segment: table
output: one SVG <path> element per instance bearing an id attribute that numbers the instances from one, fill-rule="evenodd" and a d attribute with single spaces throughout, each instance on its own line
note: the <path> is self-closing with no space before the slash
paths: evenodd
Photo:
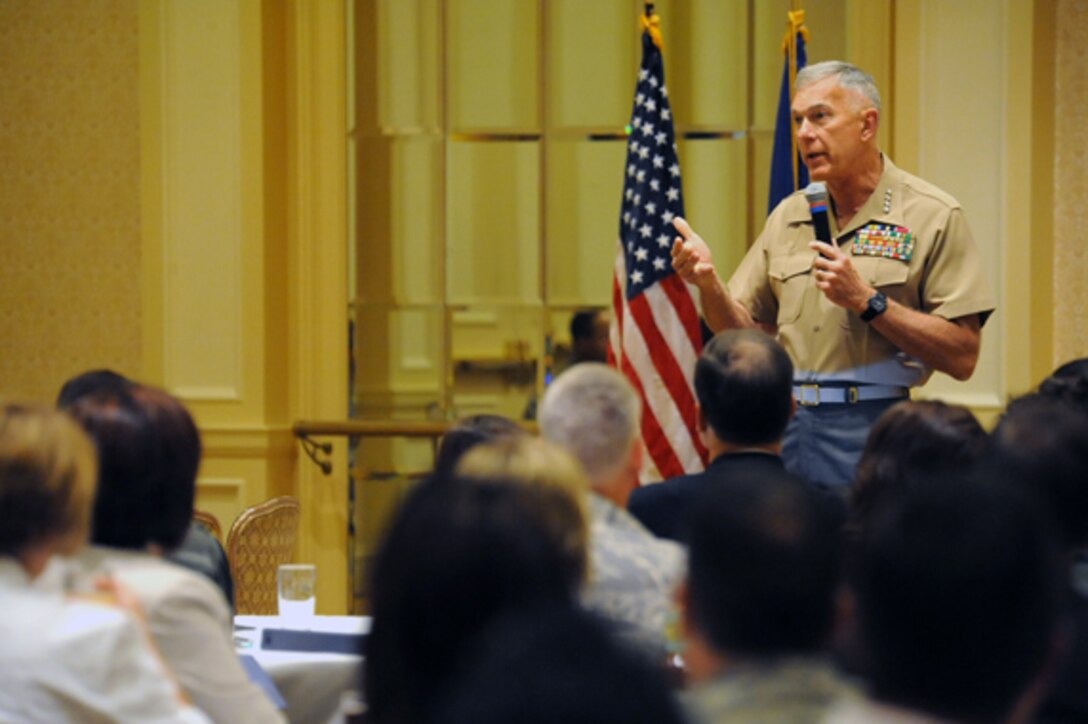
<path id="1" fill-rule="evenodd" d="M 354 616 L 315 616 L 303 625 L 274 616 L 235 616 L 235 642 L 238 653 L 252 655 L 269 675 L 286 702 L 286 715 L 292 724 L 326 724 L 337 712 L 344 692 L 361 689 L 363 659 L 361 654 L 316 653 L 306 652 L 262 650 L 261 645 L 262 631 L 267 628 L 316 631 L 336 633 L 365 633 L 369 631 L 370 618 Z"/>

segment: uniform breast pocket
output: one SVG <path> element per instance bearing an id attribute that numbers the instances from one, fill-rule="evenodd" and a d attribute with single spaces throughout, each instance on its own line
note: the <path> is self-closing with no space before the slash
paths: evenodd
<path id="1" fill-rule="evenodd" d="M 907 286 L 910 269 L 908 263 L 900 260 L 857 255 L 852 257 L 852 263 L 862 280 L 883 293 L 890 299 L 909 307 L 917 307 L 912 301 Z M 862 328 L 868 326 L 853 314 L 846 314 L 846 326 Z"/>
<path id="2" fill-rule="evenodd" d="M 801 313 L 805 291 L 808 287 L 814 256 L 810 251 L 806 253 L 776 256 L 771 258 L 768 265 L 768 274 L 778 302 L 778 321 L 779 326 L 795 322 Z"/>

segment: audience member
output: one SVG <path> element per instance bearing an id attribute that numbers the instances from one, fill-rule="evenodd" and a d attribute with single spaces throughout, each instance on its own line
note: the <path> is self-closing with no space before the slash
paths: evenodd
<path id="1" fill-rule="evenodd" d="M 852 688 L 840 678 L 824 655 L 835 625 L 841 568 L 840 511 L 834 500 L 781 470 L 735 475 L 727 485 L 708 485 L 700 492 L 690 512 L 688 581 L 681 594 L 687 671 L 692 682 L 691 705 L 696 721 L 712 724 L 763 722 L 802 724 L 819 720 L 842 697 L 852 695 Z"/>
<path id="2" fill-rule="evenodd" d="M 606 362 L 609 344 L 610 326 L 610 315 L 605 309 L 586 309 L 573 314 L 570 323 L 571 350 L 570 367 L 584 362 Z"/>
<path id="3" fill-rule="evenodd" d="M 222 546 L 216 538 L 196 522 L 191 522 L 185 538 L 175 549 L 165 554 L 167 559 L 205 575 L 220 588 L 232 608 L 234 601 L 233 581 L 228 559 Z M 81 374 L 67 381 L 60 390 L 57 401 L 58 408 L 67 409 L 81 399 L 102 395 L 108 397 L 128 393 L 137 383 L 111 370 L 98 369 Z"/>
<path id="4" fill-rule="evenodd" d="M 982 722 L 1024 721 L 1038 701 L 1047 669 L 1052 666 L 1059 620 L 1061 558 L 1045 509 L 1024 490 L 993 477 L 981 478 L 925 478 L 877 500 L 852 563 L 852 585 L 856 600 L 856 616 L 866 656 L 866 672 L 871 699 L 844 703 L 829 716 L 831 722 L 933 721 Z"/>
<path id="5" fill-rule="evenodd" d="M 0 598 L 4 602 L 0 625 L 0 721 L 49 722 L 115 721 L 202 722 L 206 718 L 186 704 L 136 621 L 124 611 L 99 600 L 70 597 L 63 589 L 35 584 L 55 555 L 72 555 L 85 543 L 90 524 L 95 482 L 95 455 L 92 443 L 66 415 L 44 409 L 8 404 L 0 408 Z"/>
<path id="6" fill-rule="evenodd" d="M 550 724 L 561 722 L 584 724 L 680 724 L 686 721 L 661 671 L 614 639 L 610 625 L 593 614 L 573 605 L 522 610 L 489 627 L 464 662 L 436 709 L 435 724 Z"/>
<path id="7" fill-rule="evenodd" d="M 1016 399 L 1010 404 L 994 430 L 989 460 L 993 470 L 1019 481 L 1040 493 L 1058 521 L 1063 544 L 1069 549 L 1082 548 L 1088 545 L 1088 415 L 1062 399 L 1052 398 L 1040 393 L 1033 393 Z"/>
<path id="8" fill-rule="evenodd" d="M 1073 360 L 1060 366 L 1046 379 L 1041 383 L 1039 392 L 1046 396 L 1059 398 L 1088 412 L 1088 357 Z"/>
<path id="9" fill-rule="evenodd" d="M 451 478 L 458 462 L 467 451 L 478 444 L 518 435 L 526 434 L 524 429 L 515 421 L 499 415 L 482 414 L 463 418 L 455 423 L 442 437 L 436 458 L 434 473 L 432 479 L 439 482 L 445 481 Z"/>
<path id="10" fill-rule="evenodd" d="M 698 427 L 703 441 L 712 459 L 705 471 L 641 487 L 631 494 L 628 508 L 656 536 L 682 541 L 687 512 L 699 490 L 708 485 L 722 483 L 742 474 L 777 474 L 785 468 L 781 458 L 782 438 L 795 404 L 792 392 L 792 363 L 782 347 L 769 336 L 756 330 L 737 330 L 718 333 L 705 347 L 695 369 L 694 383 L 698 407 Z"/>
<path id="11" fill-rule="evenodd" d="M 1058 523 L 1057 529 L 1065 550 L 1069 584 L 1068 613 L 1073 624 L 1069 645 L 1050 692 L 1036 720 L 1055 724 L 1088 720 L 1088 587 L 1085 551 L 1088 546 L 1088 411 L 1081 393 L 1074 392 L 1083 381 L 1075 376 L 1050 378 L 1063 379 L 1077 384 L 1048 385 L 1045 381 L 1038 392 L 1013 400 L 992 434 L 992 449 L 989 462 L 995 472 L 1010 477 L 1042 498 Z"/>
<path id="12" fill-rule="evenodd" d="M 451 485 L 417 487 L 409 495 L 385 535 L 377 553 L 370 582 L 373 625 L 365 645 L 366 662 L 363 683 L 369 721 L 380 724 L 428 721 L 439 692 L 457 669 L 458 661 L 489 623 L 514 610 L 552 603 L 571 605 L 586 574 L 586 524 L 583 507 L 567 487 L 542 483 L 526 484 L 497 476 L 481 479 L 457 479 Z M 488 455 L 481 445 L 471 452 L 487 468 Z"/>
<path id="13" fill-rule="evenodd" d="M 584 473 L 576 460 L 559 447 L 537 437 L 524 436 L 504 439 L 478 446 L 466 454 L 458 464 L 456 474 L 461 485 L 467 482 L 494 482 L 516 485 L 525 489 L 521 497 L 534 508 L 548 526 L 552 539 L 558 543 L 570 561 L 580 561 L 580 569 L 572 572 L 584 584 L 588 574 L 588 494 Z M 572 519 L 567 504 L 574 504 L 579 514 L 577 520 Z"/>
<path id="14" fill-rule="evenodd" d="M 889 490 L 896 490 L 916 479 L 966 472 L 980 459 L 987 445 L 986 433 L 972 413 L 964 407 L 933 400 L 900 402 L 888 409 L 872 427 L 860 459 L 849 498 L 848 535 L 852 538 L 858 535 L 876 500 Z"/>
<path id="15" fill-rule="evenodd" d="M 673 610 L 672 595 L 683 573 L 684 559 L 683 549 L 674 542 L 657 539 L 626 511 L 629 496 L 636 487 L 644 453 L 640 432 L 640 399 L 630 384 L 618 371 L 603 364 L 589 362 L 567 370 L 548 388 L 542 402 L 539 419 L 542 436 L 570 452 L 580 463 L 589 481 L 590 541 L 590 579 L 584 595 L 584 603 L 613 620 L 655 655 L 665 651 L 666 628 Z"/>
<path id="16" fill-rule="evenodd" d="M 191 699 L 216 721 L 282 721 L 282 716 L 258 687 L 250 681 L 234 650 L 231 612 L 223 595 L 207 578 L 163 559 L 163 554 L 175 549 L 190 528 L 201 449 L 199 434 L 187 410 L 177 399 L 158 389 L 133 384 L 131 388 L 78 398 L 66 409 L 94 439 L 99 457 L 99 486 L 94 506 L 91 546 L 79 554 L 76 564 L 84 577 L 108 574 L 132 591 L 146 613 L 150 633 Z"/>

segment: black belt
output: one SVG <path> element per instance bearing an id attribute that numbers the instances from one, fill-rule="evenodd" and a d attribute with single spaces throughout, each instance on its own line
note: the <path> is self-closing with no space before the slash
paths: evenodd
<path id="1" fill-rule="evenodd" d="M 816 406 L 824 404 L 856 404 L 860 402 L 877 400 L 904 399 L 909 397 L 909 388 L 900 386 L 882 385 L 828 386 L 816 384 L 802 384 L 793 386 L 793 394 L 798 403 L 803 406 Z"/>

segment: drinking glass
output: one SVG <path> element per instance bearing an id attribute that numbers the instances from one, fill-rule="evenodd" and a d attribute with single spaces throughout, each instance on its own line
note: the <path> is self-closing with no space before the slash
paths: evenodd
<path id="1" fill-rule="evenodd" d="M 314 617 L 316 598 L 315 592 L 316 576 L 316 566 L 312 564 L 285 564 L 279 566 L 277 575 L 278 589 L 278 612 L 280 617 L 298 622 Z"/>

